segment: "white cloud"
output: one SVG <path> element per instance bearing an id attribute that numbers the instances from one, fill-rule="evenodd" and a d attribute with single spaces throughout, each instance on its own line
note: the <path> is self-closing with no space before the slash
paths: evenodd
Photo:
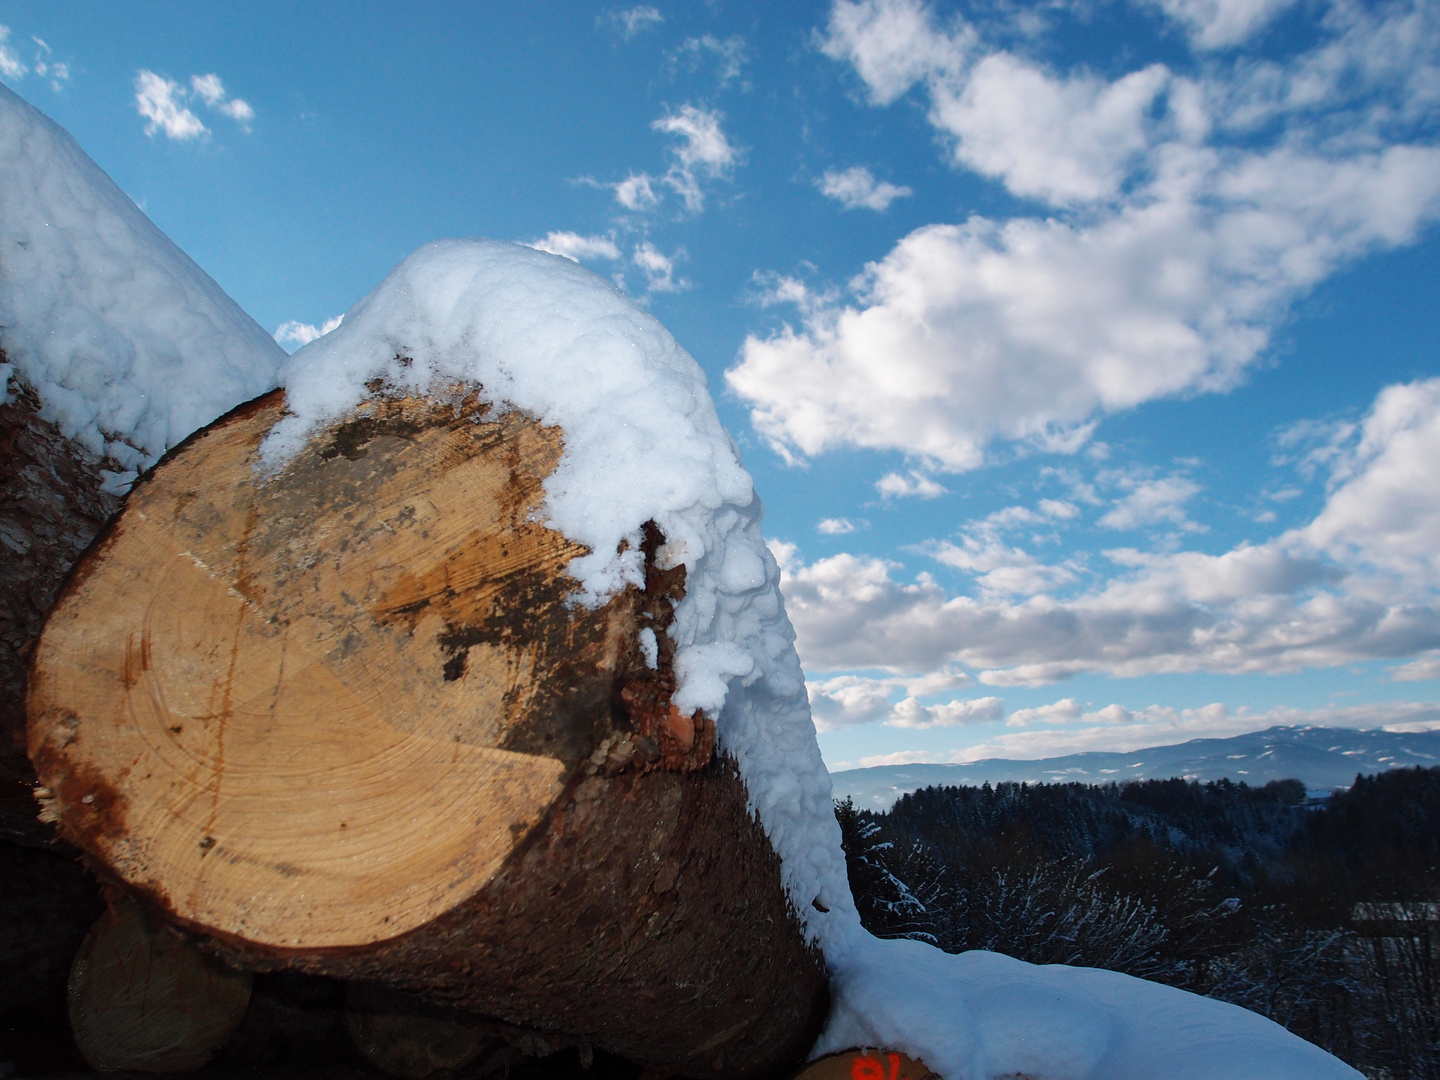
<path id="1" fill-rule="evenodd" d="M 1044 214 L 928 225 L 912 232 L 856 279 L 846 297 L 802 311 L 799 325 L 747 339 L 726 381 L 752 408 L 752 423 L 773 446 L 793 458 L 844 446 L 900 451 L 939 468 L 956 471 L 980 466 L 991 441 L 1007 440 L 1068 454 L 1084 447 L 1097 417 L 1172 395 L 1229 390 L 1242 381 L 1293 302 L 1335 270 L 1372 251 L 1408 243 L 1440 215 L 1440 149 L 1430 144 L 1425 120 L 1440 102 L 1440 13 L 1413 0 L 1325 21 L 1317 45 L 1282 64 L 1216 60 L 1195 80 L 1153 65 L 1108 81 L 1086 71 L 1054 72 L 1002 50 L 986 50 L 970 26 L 941 27 L 926 6 L 899 0 L 839 1 L 833 8 L 823 49 L 850 64 L 882 105 L 919 82 L 929 99 L 931 123 L 953 145 L 955 165 L 994 178 L 1012 193 L 1047 204 Z M 1237 115 L 1246 117 L 1245 140 L 1232 138 Z"/>
<path id="2" fill-rule="evenodd" d="M 290 320 L 282 323 L 273 336 L 280 345 L 291 347 L 291 351 L 303 346 L 336 329 L 343 321 L 344 317 L 342 313 L 327 320 L 318 328 L 311 324 L 302 323 L 296 320 Z"/>
<path id="3" fill-rule="evenodd" d="M 1400 665 L 1390 669 L 1390 675 L 1393 680 L 1399 682 L 1440 679 L 1440 653 L 1423 657 L 1408 664 Z"/>
<path id="4" fill-rule="evenodd" d="M 989 177 L 1000 178 L 1013 193 L 1062 206 L 1113 198 L 1135 162 L 1152 142 L 1150 113 L 1171 79 L 1165 67 L 1156 64 L 1109 83 L 1089 73 L 1061 80 L 1008 53 L 999 52 L 979 60 L 959 86 L 941 80 L 932 87 L 932 123 L 954 138 L 954 155 L 959 163 Z"/>
<path id="5" fill-rule="evenodd" d="M 654 190 L 652 177 L 645 173 L 632 173 L 623 180 L 614 185 L 616 201 L 629 210 L 638 211 L 647 209 L 659 203 L 659 197 Z"/>
<path id="6" fill-rule="evenodd" d="M 1074 572 L 1064 565 L 1046 565 L 1019 548 L 1010 546 L 992 532 L 978 531 L 961 534 L 959 544 L 949 541 L 928 545 L 924 551 L 940 563 L 973 574 L 986 595 L 1035 595 L 1076 580 Z"/>
<path id="7" fill-rule="evenodd" d="M 970 680 L 961 672 L 943 668 L 928 676 L 913 678 L 876 678 L 843 674 L 824 681 L 806 683 L 817 731 L 825 731 L 882 721 L 887 726 L 903 728 L 925 728 L 983 722 L 999 719 L 1003 714 L 1003 705 L 998 698 L 958 699 L 926 706 L 919 701 L 919 697 L 936 695 L 968 684 Z M 901 700 L 892 700 L 897 693 Z"/>
<path id="8" fill-rule="evenodd" d="M 656 7 L 649 5 L 638 5 L 628 9 L 608 11 L 597 18 L 597 22 L 607 22 L 621 33 L 624 40 L 629 40 L 641 33 L 659 26 L 665 21 L 664 17 Z"/>
<path id="9" fill-rule="evenodd" d="M 877 181 L 865 166 L 856 166 L 843 171 L 826 171 L 817 183 L 822 194 L 839 202 L 845 210 L 863 208 L 884 212 L 895 199 L 912 195 L 912 188 Z"/>
<path id="10" fill-rule="evenodd" d="M 934 498 L 946 493 L 947 489 L 931 478 L 912 471 L 907 476 L 894 472 L 887 474 L 875 483 L 875 487 L 884 498 L 918 497 L 927 499 Z"/>
<path id="11" fill-rule="evenodd" d="M 915 0 L 868 0 L 858 3 L 839 0 L 832 7 L 828 29 L 821 41 L 821 51 L 834 59 L 850 62 L 866 85 L 872 103 L 887 106 L 926 76 L 960 68 L 979 41 L 973 29 L 961 22 L 952 33 L 938 29 L 928 8 Z"/>
<path id="12" fill-rule="evenodd" d="M 31 35 L 37 47 L 34 64 L 34 72 L 41 77 L 50 79 L 52 89 L 59 92 L 70 77 L 69 63 L 53 60 L 53 51 L 49 44 L 37 36 Z M 0 43 L 3 43 L 4 28 L 0 26 Z M 0 69 L 4 68 L 3 57 L 0 57 Z M 0 53 L 4 53 L 3 44 L 0 44 Z"/>
<path id="13" fill-rule="evenodd" d="M 585 236 L 571 231 L 552 231 L 542 239 L 528 242 L 528 246 L 577 261 L 588 258 L 619 260 L 622 256 L 619 248 L 611 237 L 600 235 Z"/>
<path id="14" fill-rule="evenodd" d="M 1007 726 L 1025 727 L 1036 723 L 1055 725 L 1072 723 L 1079 720 L 1083 714 L 1083 710 L 1075 698 L 1065 698 L 1052 704 L 1013 711 L 1006 719 Z"/>
<path id="15" fill-rule="evenodd" d="M 1186 27 L 1195 46 L 1201 49 L 1218 49 L 1242 44 L 1297 0 L 1148 0 L 1167 15 Z"/>
<path id="16" fill-rule="evenodd" d="M 708 33 L 699 37 L 689 37 L 667 55 L 672 68 L 683 65 L 693 72 L 707 53 L 714 57 L 716 64 L 716 77 L 722 88 L 739 77 L 747 57 L 747 50 L 744 38 L 738 35 L 733 35 L 724 39 L 719 39 Z"/>
<path id="17" fill-rule="evenodd" d="M 1188 519 L 1184 510 L 1185 504 L 1202 490 L 1199 485 L 1178 473 L 1165 477 L 1150 479 L 1124 478 L 1123 483 L 1130 491 L 1096 522 L 1102 527 L 1119 530 L 1129 530 L 1149 525 L 1170 524 L 1191 531 L 1199 531 L 1200 527 Z"/>
<path id="18" fill-rule="evenodd" d="M 960 699 L 934 705 L 924 705 L 914 698 L 905 698 L 894 706 L 890 718 L 885 721 L 886 726 L 905 729 L 923 730 L 932 728 L 958 726 L 997 721 L 1005 714 L 1002 700 L 994 696 L 975 699 Z"/>
<path id="19" fill-rule="evenodd" d="M 824 535 L 842 535 L 852 533 L 856 530 L 855 524 L 844 518 L 829 518 L 821 520 L 817 526 L 817 531 Z"/>
<path id="20" fill-rule="evenodd" d="M 145 133 L 153 136 L 158 130 L 176 141 L 189 141 L 209 134 L 209 130 L 188 106 L 189 101 L 197 99 L 212 110 L 233 119 L 244 132 L 249 133 L 255 116 L 253 108 L 243 99 L 228 97 L 220 77 L 214 73 L 191 77 L 189 91 L 176 81 L 165 78 L 151 71 L 142 69 L 136 75 L 136 108 L 147 121 Z"/>
<path id="21" fill-rule="evenodd" d="M 703 208 L 704 198 L 700 183 L 701 176 L 713 179 L 726 176 L 737 162 L 740 153 L 729 141 L 721 129 L 722 114 L 686 103 L 678 111 L 655 120 L 651 125 L 654 130 L 680 137 L 683 143 L 671 150 L 678 162 L 661 179 L 680 196 L 689 211 L 697 212 Z"/>
<path id="22" fill-rule="evenodd" d="M 1332 490 L 1321 514 L 1298 534 L 1306 544 L 1343 563 L 1365 567 L 1403 585 L 1430 590 L 1440 587 L 1440 377 L 1384 388 L 1360 428 L 1358 445 L 1337 460 L 1332 470 Z"/>
<path id="23" fill-rule="evenodd" d="M 0 76 L 8 80 L 17 81 L 22 79 L 28 74 L 29 70 L 13 47 L 9 44 L 10 28 L 0 23 Z"/>
<path id="24" fill-rule="evenodd" d="M 191 83 L 194 93 L 200 97 L 208 107 L 235 120 L 247 133 L 255 116 L 253 108 L 243 99 L 228 99 L 221 80 L 218 75 L 212 73 L 199 76 L 192 76 Z"/>
<path id="25" fill-rule="evenodd" d="M 645 274 L 647 285 L 647 292 L 654 293 L 681 291 L 689 287 L 689 282 L 682 278 L 676 279 L 674 258 L 665 255 L 649 241 L 643 241 L 634 248 L 631 261 Z"/>
<path id="26" fill-rule="evenodd" d="M 926 553 L 978 576 L 982 596 L 952 596 L 926 573 L 908 582 L 895 579 L 896 564 L 842 553 L 807 565 L 794 554 L 782 569 L 782 583 L 803 661 L 814 671 L 880 668 L 898 672 L 921 672 L 957 664 L 980 671 L 979 682 L 997 686 L 1039 685 L 1089 670 L 1123 676 L 1182 671 L 1278 672 L 1422 656 L 1400 676 L 1428 677 L 1429 659 L 1440 649 L 1440 378 L 1385 388 L 1359 427 L 1356 443 L 1332 464 L 1328 500 L 1313 520 L 1263 544 L 1243 543 L 1217 556 L 1193 551 L 1157 553 L 1120 548 L 1105 553 L 1118 572 L 1076 596 L 1056 598 L 1039 591 L 1064 582 L 1071 566 L 1048 567 L 1001 537 L 1002 526 L 1019 526 L 1039 513 L 1014 506 L 966 527 L 957 541 L 925 545 Z"/>
<path id="27" fill-rule="evenodd" d="M 184 104 L 186 92 L 180 84 L 147 70 L 142 70 L 137 73 L 135 99 L 138 113 L 147 120 L 145 129 L 147 135 L 154 135 L 156 131 L 162 131 L 170 139 L 181 141 L 191 140 L 207 134 L 208 130 L 198 117 Z"/>

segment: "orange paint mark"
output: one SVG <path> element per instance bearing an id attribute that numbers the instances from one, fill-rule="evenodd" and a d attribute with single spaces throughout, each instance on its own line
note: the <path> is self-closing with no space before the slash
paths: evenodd
<path id="1" fill-rule="evenodd" d="M 890 1076 L 889 1080 L 898 1080 L 900 1064 L 900 1055 L 895 1053 L 889 1053 L 890 1071 Z"/>
<path id="2" fill-rule="evenodd" d="M 867 1055 L 863 1055 L 855 1058 L 852 1064 L 851 1073 L 852 1080 L 885 1080 L 884 1068 L 878 1060 Z"/>

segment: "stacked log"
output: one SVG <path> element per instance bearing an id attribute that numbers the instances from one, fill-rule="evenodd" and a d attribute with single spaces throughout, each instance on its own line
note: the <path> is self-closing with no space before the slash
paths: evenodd
<path id="1" fill-rule="evenodd" d="M 295 971 L 378 986 L 683 1076 L 765 1076 L 791 1069 L 810 1046 L 827 1009 L 826 968 L 786 900 L 778 859 L 748 808 L 735 766 L 716 751 L 713 719 L 674 707 L 673 650 L 665 629 L 684 590 L 684 569 L 657 569 L 658 529 L 646 528 L 647 578 L 593 611 L 574 604 L 565 565 L 586 550 L 539 523 L 544 481 L 560 458 L 564 433 L 458 390 L 443 401 L 386 395 L 378 385 L 363 406 L 314 434 L 303 450 L 273 476 L 258 470 L 260 442 L 286 411 L 278 391 L 238 409 L 174 449 L 137 487 L 70 579 L 37 647 L 29 687 L 29 752 L 40 774 L 45 816 L 128 896 L 238 970 Z"/>

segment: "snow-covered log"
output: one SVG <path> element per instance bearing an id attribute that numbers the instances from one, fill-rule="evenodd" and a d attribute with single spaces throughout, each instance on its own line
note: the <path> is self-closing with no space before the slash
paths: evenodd
<path id="1" fill-rule="evenodd" d="M 32 771 L 24 756 L 24 688 L 30 649 L 62 579 L 118 504 L 120 494 L 137 473 L 192 431 L 273 384 L 284 353 L 208 276 L 163 235 L 63 131 L 4 86 L 0 86 L 0 454 L 5 462 L 0 472 L 0 839 L 43 845 L 50 835 L 36 820 Z"/>
<path id="2" fill-rule="evenodd" d="M 138 483 L 59 601 L 37 650 L 30 691 L 30 752 L 46 790 L 46 817 L 156 910 L 250 968 L 289 966 L 332 977 L 378 982 L 687 1075 L 765 1075 L 800 1061 L 818 1031 L 828 998 L 825 966 L 788 899 L 778 857 L 753 814 L 733 760 L 715 752 L 714 691 L 684 683 L 722 676 L 738 647 L 687 657 L 677 646 L 677 609 L 692 589 L 685 551 L 702 550 L 713 512 L 664 516 L 669 491 L 643 493 L 658 512 L 587 544 L 549 524 L 569 497 L 596 531 L 617 514 L 612 491 L 637 484 L 627 448 L 592 432 L 603 396 L 572 417 L 524 410 L 472 374 L 429 371 L 433 328 L 382 321 L 383 308 L 421 292 L 454 298 L 454 277 L 418 284 L 403 273 L 348 319 L 333 343 L 347 368 L 362 369 L 378 337 L 388 366 L 312 424 L 295 385 L 247 404 L 187 440 Z M 560 301 L 584 322 L 571 361 L 606 370 L 614 343 L 597 331 L 630 306 L 603 282 L 555 257 L 507 245 L 469 245 L 447 255 L 463 274 L 480 258 L 513 279 L 531 273 L 530 306 Z M 663 381 L 629 388 L 658 427 L 678 429 L 667 463 L 686 483 L 683 455 L 700 458 L 711 485 L 718 442 L 693 444 L 695 399 Z M 748 591 L 766 585 L 766 565 L 743 533 L 728 560 Z M 524 321 L 527 307 L 476 289 L 472 300 Z M 543 317 L 528 328 L 529 348 L 555 330 Z"/>

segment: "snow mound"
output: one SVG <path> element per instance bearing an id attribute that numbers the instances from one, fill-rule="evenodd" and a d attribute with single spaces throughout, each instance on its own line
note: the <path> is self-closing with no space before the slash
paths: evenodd
<path id="1" fill-rule="evenodd" d="M 820 756 L 792 631 L 780 595 L 778 566 L 760 536 L 761 504 L 710 399 L 704 373 L 659 322 L 609 283 L 571 260 L 517 245 L 488 241 L 446 241 L 425 246 L 400 264 L 377 289 L 348 312 L 339 328 L 295 353 L 281 370 L 290 414 L 262 444 L 262 468 L 280 468 L 318 427 L 344 416 L 369 394 L 365 383 L 378 379 L 405 392 L 437 395 L 458 383 L 477 384 L 496 406 L 517 408 L 564 431 L 562 460 L 545 484 L 545 523 L 591 550 L 568 567 L 579 583 L 578 602 L 598 606 L 628 583 L 642 584 L 641 526 L 653 518 L 667 539 L 658 556 L 662 566 L 686 565 L 686 594 L 669 631 L 677 647 L 678 705 L 716 716 L 719 744 L 740 766 L 751 804 L 782 861 L 785 886 L 807 932 L 825 951 L 836 1001 L 816 1054 L 856 1045 L 888 1046 L 921 1057 L 950 1080 L 980 1080 L 1022 1074 L 1041 1080 L 1118 1080 L 1165 1075 L 1168 1080 L 1320 1080 L 1360 1075 L 1271 1022 L 1239 1008 L 1114 973 L 1075 968 L 1039 968 L 987 952 L 952 956 L 914 941 L 878 941 L 863 930 L 850 893 L 828 775 Z"/>
<path id="2" fill-rule="evenodd" d="M 42 416 L 95 455 L 119 464 L 106 487 L 119 491 L 182 438 L 236 405 L 272 387 L 285 351 L 157 228 L 63 130 L 4 86 L 0 86 L 0 346 L 9 362 L 0 366 L 0 394 L 15 374 L 39 395 Z"/>

